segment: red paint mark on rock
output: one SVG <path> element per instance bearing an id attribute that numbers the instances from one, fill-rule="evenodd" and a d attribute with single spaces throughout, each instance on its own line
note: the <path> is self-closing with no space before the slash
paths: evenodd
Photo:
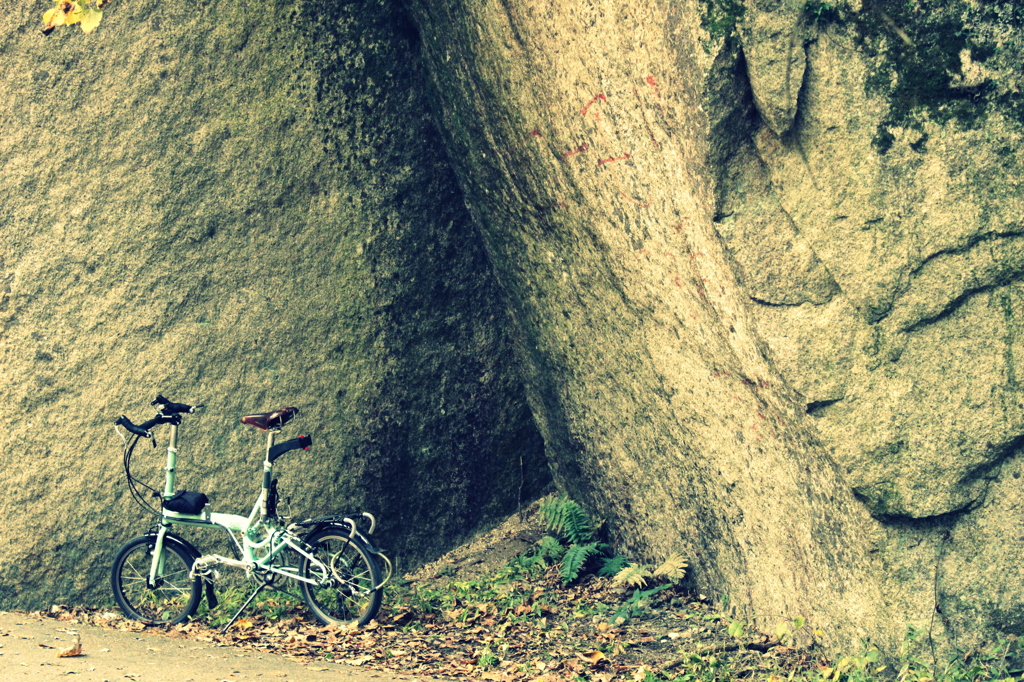
<path id="1" fill-rule="evenodd" d="M 598 93 L 581 109 L 580 114 L 585 116 L 589 110 L 592 105 L 599 101 L 607 102 L 606 96 L 602 93 Z"/>
<path id="2" fill-rule="evenodd" d="M 634 204 L 643 208 L 648 208 L 651 204 L 648 202 L 643 202 L 625 193 L 620 191 L 620 196 L 625 199 Z"/>
<path id="3" fill-rule="evenodd" d="M 631 158 L 631 154 L 627 153 L 623 155 L 618 157 L 612 157 L 604 159 L 599 160 L 597 164 L 599 166 L 620 161 L 626 160 Z"/>
<path id="4" fill-rule="evenodd" d="M 564 158 L 568 158 L 577 154 L 586 152 L 589 148 L 588 144 L 584 143 L 577 148 L 566 152 L 563 152 L 562 157 Z"/>

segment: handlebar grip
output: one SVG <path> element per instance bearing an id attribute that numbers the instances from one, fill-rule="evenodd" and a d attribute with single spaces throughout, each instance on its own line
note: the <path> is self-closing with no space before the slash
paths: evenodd
<path id="1" fill-rule="evenodd" d="M 143 438 L 152 438 L 152 436 L 145 424 L 138 426 L 132 423 L 124 414 L 115 421 L 115 425 L 121 426 L 131 433 Z"/>
<path id="2" fill-rule="evenodd" d="M 186 404 L 173 402 L 161 395 L 158 395 L 151 404 L 160 406 L 161 412 L 165 414 L 174 414 L 193 413 L 204 405 L 199 405 L 191 406 Z"/>

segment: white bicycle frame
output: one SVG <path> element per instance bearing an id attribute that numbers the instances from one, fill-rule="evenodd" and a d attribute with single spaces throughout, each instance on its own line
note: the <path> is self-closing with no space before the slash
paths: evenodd
<path id="1" fill-rule="evenodd" d="M 307 551 L 297 536 L 281 526 L 275 519 L 267 519 L 267 504 L 273 464 L 268 457 L 279 430 L 272 429 L 268 432 L 267 451 L 263 468 L 263 484 L 259 495 L 248 517 L 234 514 L 211 512 L 208 505 L 200 514 L 184 514 L 162 508 L 160 527 L 157 532 L 149 578 L 149 585 L 155 585 L 158 576 L 162 574 L 165 538 L 172 525 L 218 527 L 226 531 L 241 556 L 241 560 L 215 555 L 208 555 L 197 558 L 191 568 L 191 577 L 209 575 L 213 567 L 222 564 L 252 572 L 258 570 L 276 574 L 311 584 L 319 582 L 300 575 L 296 566 L 274 566 L 273 561 L 281 552 L 288 548 L 307 558 L 324 578 L 330 574 L 330 569 Z M 172 423 L 167 453 L 163 499 L 171 499 L 175 493 L 178 425 Z"/>

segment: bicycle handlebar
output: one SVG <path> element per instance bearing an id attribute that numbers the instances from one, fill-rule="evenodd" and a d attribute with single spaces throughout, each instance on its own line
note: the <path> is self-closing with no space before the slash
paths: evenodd
<path id="1" fill-rule="evenodd" d="M 160 405 L 160 412 L 164 414 L 172 414 L 193 413 L 204 405 L 198 405 L 192 406 L 185 404 L 172 402 L 161 395 L 158 395 L 151 404 L 154 405 Z"/>
<path id="2" fill-rule="evenodd" d="M 151 438 L 152 436 L 149 429 L 153 424 L 147 426 L 148 422 L 141 425 L 134 425 L 125 415 L 121 415 L 115 422 L 115 425 L 121 426 L 131 433 L 143 438 Z"/>
<path id="3" fill-rule="evenodd" d="M 201 408 L 201 404 L 193 406 L 181 403 L 174 403 L 159 394 L 151 404 L 160 406 L 160 410 L 155 417 L 138 425 L 134 424 L 127 416 L 122 415 L 115 421 L 115 425 L 121 426 L 131 433 L 144 438 L 152 438 L 151 428 L 159 424 L 169 423 L 177 425 L 181 423 L 181 414 L 192 413 Z"/>

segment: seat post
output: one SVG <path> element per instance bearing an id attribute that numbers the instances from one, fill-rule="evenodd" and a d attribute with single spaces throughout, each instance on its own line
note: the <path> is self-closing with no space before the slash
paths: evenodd
<path id="1" fill-rule="evenodd" d="M 263 482 L 262 486 L 260 507 L 261 511 L 261 520 L 266 520 L 272 477 L 272 469 L 273 465 L 270 459 L 270 451 L 274 447 L 276 440 L 276 435 L 281 431 L 272 428 L 268 430 L 265 460 L 263 466 Z"/>
<path id="2" fill-rule="evenodd" d="M 169 443 L 167 449 L 167 456 L 165 468 L 165 485 L 163 497 L 166 501 L 175 495 L 176 459 L 178 451 L 177 448 L 178 424 L 170 422 L 170 430 Z"/>

